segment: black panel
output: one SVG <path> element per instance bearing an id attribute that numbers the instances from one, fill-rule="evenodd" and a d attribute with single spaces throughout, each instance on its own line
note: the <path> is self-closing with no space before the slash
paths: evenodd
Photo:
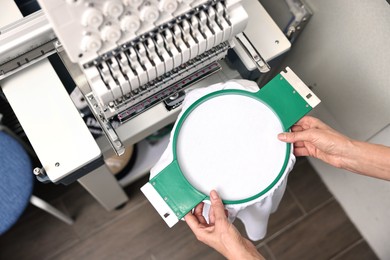
<path id="1" fill-rule="evenodd" d="M 15 0 L 15 2 L 18 6 L 20 10 L 24 17 L 36 11 L 40 10 L 40 7 L 36 0 Z"/>

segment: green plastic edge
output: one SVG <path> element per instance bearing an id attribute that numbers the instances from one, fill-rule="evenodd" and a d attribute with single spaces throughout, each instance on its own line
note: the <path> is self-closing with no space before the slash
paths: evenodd
<path id="1" fill-rule="evenodd" d="M 185 111 L 177 124 L 173 138 L 173 152 L 174 160 L 156 176 L 149 181 L 160 195 L 179 218 L 183 217 L 198 204 L 209 197 L 193 187 L 184 176 L 177 161 L 176 145 L 179 132 L 184 122 L 191 112 L 197 107 L 208 100 L 215 97 L 232 94 L 237 95 L 242 95 L 254 98 L 268 106 L 278 117 L 285 132 L 295 123 L 312 109 L 308 104 L 282 76 L 279 74 L 257 92 L 253 93 L 248 91 L 235 89 L 221 90 L 205 95 L 196 101 Z M 290 157 L 291 147 L 291 143 L 286 143 L 286 154 L 284 163 L 278 175 L 272 183 L 262 191 L 255 195 L 245 199 L 237 200 L 222 200 L 226 204 L 239 204 L 251 201 L 263 195 L 273 188 L 283 175 L 288 163 Z"/>
<path id="2" fill-rule="evenodd" d="M 157 175 L 149 181 L 153 185 L 156 190 L 169 206 L 179 219 L 183 218 L 188 212 L 207 197 L 206 195 L 200 192 L 193 187 L 184 176 L 181 171 L 179 166 L 177 160 L 175 160 L 165 168 Z"/>

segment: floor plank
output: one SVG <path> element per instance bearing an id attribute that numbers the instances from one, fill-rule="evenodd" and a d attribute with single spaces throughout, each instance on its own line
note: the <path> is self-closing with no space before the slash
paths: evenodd
<path id="1" fill-rule="evenodd" d="M 281 202 L 276 212 L 270 215 L 267 231 L 267 237 L 268 237 L 278 232 L 288 225 L 292 223 L 298 219 L 303 216 L 303 212 L 302 212 L 297 204 L 294 200 L 290 193 L 286 190 Z"/>
<path id="2" fill-rule="evenodd" d="M 364 240 L 362 240 L 351 248 L 341 254 L 340 254 L 331 260 L 377 260 L 378 258 L 368 245 Z"/>
<path id="3" fill-rule="evenodd" d="M 270 250 L 264 245 L 259 248 L 258 249 L 258 250 L 263 257 L 267 260 L 274 260 L 274 259 L 268 250 Z"/>
<path id="4" fill-rule="evenodd" d="M 50 259 L 55 254 L 61 250 L 69 248 L 80 241 L 80 239 L 70 226 L 55 218 L 42 210 L 31 208 L 31 212 L 26 212 L 18 222 L 13 227 L 0 237 L 0 259 Z M 59 205 L 59 203 L 54 203 L 54 206 L 63 209 L 63 206 Z"/>
<path id="5" fill-rule="evenodd" d="M 142 179 L 129 187 L 127 192 L 129 197 L 129 200 L 124 207 L 118 210 L 114 210 L 109 212 L 104 209 L 81 185 L 76 186 L 69 192 L 68 192 L 61 197 L 70 215 L 74 217 L 76 220 L 73 226 L 74 230 L 82 239 L 87 238 L 96 232 L 122 216 L 123 215 L 137 207 L 142 203 L 146 203 L 145 198 L 139 190 L 140 186 L 147 181 Z"/>
<path id="6" fill-rule="evenodd" d="M 127 214 L 117 221 L 100 231 L 94 234 L 94 236 L 79 243 L 70 250 L 65 251 L 55 257 L 57 259 L 140 259 L 144 258 L 163 259 L 197 259 L 201 258 L 214 259 L 221 259 L 221 256 L 212 249 L 198 242 L 188 227 L 182 222 L 170 229 L 166 225 L 161 219 L 152 206 L 147 203 L 141 207 Z"/>
<path id="7" fill-rule="evenodd" d="M 288 180 L 288 188 L 293 194 L 296 198 L 298 202 L 306 212 L 309 212 L 332 197 L 332 195 L 308 161 L 305 159 L 297 163 L 293 170 L 290 174 Z"/>
<path id="8" fill-rule="evenodd" d="M 336 201 L 332 201 L 307 217 L 299 223 L 286 230 L 282 235 L 278 236 L 269 242 L 267 244 L 271 250 L 276 259 L 328 259 L 360 239 L 362 238 L 359 233 Z"/>
<path id="9" fill-rule="evenodd" d="M 180 222 L 170 230 L 138 189 L 148 180 L 145 178 L 125 188 L 130 200 L 121 210 L 107 212 L 84 190 L 78 184 L 66 189 L 64 194 L 56 195 L 53 203 L 62 210 L 67 211 L 76 217 L 76 223 L 72 226 L 68 226 L 41 210 L 29 207 L 15 226 L 0 238 L 0 259 L 96 259 L 149 259 L 153 260 L 168 259 L 197 259 L 218 260 L 223 258 L 220 254 L 198 241 L 184 222 Z M 331 195 L 309 166 L 306 160 L 301 160 L 290 177 L 288 188 L 277 212 L 270 216 L 267 239 L 256 242 L 260 251 L 270 260 L 297 259 L 329 259 L 336 256 L 335 260 L 344 259 L 374 259 L 374 254 L 366 243 L 358 243 L 361 239 L 359 234 L 338 204 L 331 199 Z M 243 225 L 237 221 L 238 228 L 243 232 Z"/>

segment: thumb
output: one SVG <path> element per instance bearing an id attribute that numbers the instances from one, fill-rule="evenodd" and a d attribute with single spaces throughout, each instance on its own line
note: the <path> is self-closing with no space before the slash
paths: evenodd
<path id="1" fill-rule="evenodd" d="M 298 141 L 306 141 L 311 142 L 314 140 L 314 136 L 312 131 L 310 130 L 304 130 L 306 131 L 294 132 L 289 132 L 281 133 L 278 135 L 278 139 L 281 141 L 289 143 L 294 143 Z"/>
<path id="2" fill-rule="evenodd" d="M 213 210 L 215 218 L 215 222 L 218 222 L 219 220 L 226 219 L 225 211 L 224 206 L 221 199 L 218 194 L 215 190 L 213 190 L 210 192 L 210 196 L 211 206 Z"/>

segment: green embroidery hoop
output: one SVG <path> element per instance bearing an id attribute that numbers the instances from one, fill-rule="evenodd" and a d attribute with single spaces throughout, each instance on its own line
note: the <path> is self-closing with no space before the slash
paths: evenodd
<path id="1" fill-rule="evenodd" d="M 279 74 L 256 93 L 248 91 L 235 89 L 222 90 L 213 92 L 202 97 L 197 100 L 186 109 L 177 124 L 173 137 L 172 147 L 173 151 L 173 161 L 148 182 L 162 199 L 178 219 L 182 218 L 199 203 L 208 198 L 207 194 L 205 194 L 196 189 L 185 177 L 180 167 L 177 157 L 177 141 L 181 128 L 188 117 L 194 110 L 208 100 L 224 95 L 241 95 L 252 98 L 266 105 L 279 119 L 284 130 L 287 131 L 292 125 L 309 112 L 312 108 L 306 100 L 315 95 L 305 86 L 310 95 L 304 96 L 295 89 L 286 78 Z M 277 176 L 272 183 L 255 195 L 244 199 L 236 200 L 223 200 L 227 204 L 238 204 L 252 201 L 262 196 L 272 189 L 278 182 L 285 172 L 291 153 L 291 144 L 286 143 L 286 152 L 284 162 Z M 162 214 L 163 210 L 159 209 L 148 196 L 147 192 L 144 191 L 145 194 L 162 216 L 166 218 L 170 214 Z M 294 74 L 296 78 L 300 79 Z"/>

